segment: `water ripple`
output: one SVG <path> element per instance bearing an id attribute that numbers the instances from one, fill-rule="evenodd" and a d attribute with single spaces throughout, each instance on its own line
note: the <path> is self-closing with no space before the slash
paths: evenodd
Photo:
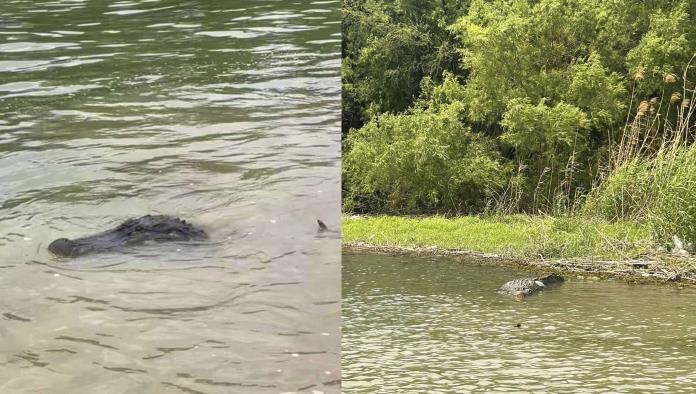
<path id="1" fill-rule="evenodd" d="M 496 294 L 495 289 L 511 278 L 531 274 L 503 267 L 482 266 L 444 260 L 439 262 L 417 259 L 354 255 L 345 255 L 344 259 L 343 356 L 344 392 L 389 392 L 517 391 L 544 392 L 561 390 L 603 392 L 608 391 L 639 391 L 688 392 L 693 390 L 695 383 L 681 378 L 693 372 L 682 362 L 694 358 L 696 350 L 686 339 L 696 325 L 693 315 L 684 314 L 696 298 L 694 290 L 654 286 L 638 286 L 615 282 L 568 279 L 562 286 L 521 302 Z"/>
<path id="2" fill-rule="evenodd" d="M 316 233 L 316 217 L 337 226 L 340 194 L 340 20 L 339 3 L 287 3 L 272 1 L 223 4 L 171 0 L 100 2 L 60 0 L 35 2 L 6 2 L 0 5 L 0 102 L 0 260 L 0 298 L 6 303 L 0 312 L 0 392 L 106 392 L 179 391 L 195 393 L 322 391 L 339 393 L 339 239 Z M 170 214 L 188 219 L 210 233 L 210 242 L 146 245 L 121 252 L 63 260 L 49 255 L 45 247 L 54 238 L 83 236 L 115 226 L 127 218 L 149 213 Z"/>

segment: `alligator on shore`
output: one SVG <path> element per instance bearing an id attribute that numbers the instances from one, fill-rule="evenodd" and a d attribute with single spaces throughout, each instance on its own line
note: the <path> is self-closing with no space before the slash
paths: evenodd
<path id="1" fill-rule="evenodd" d="M 554 273 L 552 273 L 541 277 L 527 278 L 521 278 L 512 280 L 499 287 L 498 292 L 502 294 L 518 297 L 525 297 L 544 289 L 549 285 L 563 282 L 564 278 Z"/>
<path id="2" fill-rule="evenodd" d="M 115 249 L 121 247 L 142 244 L 148 241 L 162 242 L 173 241 L 180 241 L 203 240 L 208 238 L 207 234 L 184 220 L 166 215 L 147 215 L 142 217 L 130 219 L 113 229 L 90 236 L 71 240 L 64 238 L 57 239 L 48 246 L 49 251 L 59 256 L 74 257 L 90 253 L 96 253 Z"/>

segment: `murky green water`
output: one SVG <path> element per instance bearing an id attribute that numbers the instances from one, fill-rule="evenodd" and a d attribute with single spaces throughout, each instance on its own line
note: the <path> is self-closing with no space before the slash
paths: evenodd
<path id="1" fill-rule="evenodd" d="M 652 285 L 631 285 L 623 282 L 569 279 L 563 285 L 520 302 L 498 294 L 495 289 L 508 280 L 531 273 L 508 268 L 460 263 L 445 259 L 424 259 L 348 254 L 343 256 L 343 387 L 345 393 L 422 393 L 479 392 L 695 392 L 696 382 L 696 290 Z"/>
<path id="2" fill-rule="evenodd" d="M 190 1 L 156 0 L 110 1 L 65 0 L 47 1 L 19 0 L 0 3 L 0 392 L 103 393 L 169 392 L 209 393 L 300 392 L 339 392 L 339 241 L 335 235 L 317 235 L 315 218 L 339 227 L 340 107 L 340 14 L 338 1 Z M 172 214 L 190 220 L 210 233 L 211 241 L 203 245 L 151 245 L 126 251 L 66 260 L 51 257 L 45 248 L 53 238 L 82 236 L 114 226 L 125 219 L 150 213 Z"/>

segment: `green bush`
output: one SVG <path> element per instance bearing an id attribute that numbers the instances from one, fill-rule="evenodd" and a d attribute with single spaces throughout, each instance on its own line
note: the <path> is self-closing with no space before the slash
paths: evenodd
<path id="1" fill-rule="evenodd" d="M 486 137 L 473 133 L 459 121 L 463 106 L 458 103 L 441 107 L 439 111 L 415 109 L 410 113 L 398 115 L 384 114 L 374 119 L 359 130 L 352 132 L 347 138 L 343 164 L 344 186 L 344 209 L 375 212 L 408 213 L 435 212 L 468 213 L 480 210 L 505 183 L 510 175 L 508 168 L 502 164 L 491 143 Z"/>
<path id="2" fill-rule="evenodd" d="M 629 220 L 646 221 L 651 224 L 657 240 L 663 243 L 669 243 L 673 234 L 691 242 L 696 242 L 696 145 L 688 148 L 681 148 L 677 150 L 663 149 L 654 158 L 633 160 L 623 165 L 611 173 L 605 181 L 592 194 L 586 201 L 582 213 L 612 220 Z"/>
<path id="3" fill-rule="evenodd" d="M 510 101 L 501 123 L 505 131 L 501 138 L 514 147 L 519 157 L 529 160 L 542 163 L 542 165 L 559 168 L 564 167 L 572 154 L 583 154 L 588 148 L 588 131 L 589 121 L 585 113 L 576 107 L 563 103 L 550 107 L 541 102 L 534 106 L 524 99 Z"/>
<path id="4" fill-rule="evenodd" d="M 535 200 L 544 199 L 540 207 L 538 203 L 531 209 L 543 208 L 548 210 L 555 200 L 569 203 L 570 195 L 577 186 L 587 180 L 587 174 L 578 170 L 578 164 L 587 160 L 589 133 L 589 121 L 587 115 L 578 108 L 562 102 L 550 107 L 543 102 L 533 106 L 525 99 L 511 100 L 501 122 L 504 132 L 500 139 L 513 147 L 517 159 L 526 164 L 529 183 L 525 187 L 526 197 L 536 195 Z M 562 189 L 567 193 L 564 199 Z M 562 188 L 562 183 L 567 184 Z"/>
<path id="5" fill-rule="evenodd" d="M 582 208 L 581 213 L 602 218 L 608 220 L 619 220 L 647 218 L 648 208 L 651 204 L 650 200 L 654 197 L 650 191 L 652 184 L 651 173 L 647 171 L 648 165 L 645 160 L 632 160 L 619 167 L 597 186 L 587 198 Z"/>
<path id="6" fill-rule="evenodd" d="M 682 149 L 673 156 L 668 153 L 661 153 L 657 158 L 652 172 L 654 179 L 651 192 L 655 194 L 654 203 L 651 208 L 650 220 L 652 223 L 658 239 L 669 242 L 672 235 L 677 235 L 681 238 L 691 242 L 696 242 L 696 145 L 686 149 Z"/>
<path id="7" fill-rule="evenodd" d="M 623 115 L 623 101 L 627 98 L 619 70 L 608 70 L 602 60 L 625 55 L 627 48 L 612 51 L 606 41 L 597 39 L 609 35 L 614 40 L 622 40 L 634 32 L 615 29 L 616 24 L 600 23 L 604 17 L 612 20 L 623 19 L 623 9 L 606 8 L 605 2 L 572 0 L 561 2 L 556 0 L 526 1 L 490 1 L 474 0 L 468 13 L 451 26 L 451 30 L 458 35 L 462 43 L 462 62 L 469 72 L 465 90 L 466 102 L 470 110 L 467 114 L 470 121 L 492 125 L 500 121 L 511 100 L 527 99 L 534 104 L 544 100 L 552 106 L 562 101 L 580 108 L 592 115 L 593 123 L 611 123 Z"/>

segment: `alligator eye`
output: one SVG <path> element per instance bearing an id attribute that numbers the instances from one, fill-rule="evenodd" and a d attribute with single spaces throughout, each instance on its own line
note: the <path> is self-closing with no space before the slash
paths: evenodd
<path id="1" fill-rule="evenodd" d="M 135 229 L 135 231 L 142 231 L 143 229 L 143 227 L 141 226 L 136 226 Z"/>

